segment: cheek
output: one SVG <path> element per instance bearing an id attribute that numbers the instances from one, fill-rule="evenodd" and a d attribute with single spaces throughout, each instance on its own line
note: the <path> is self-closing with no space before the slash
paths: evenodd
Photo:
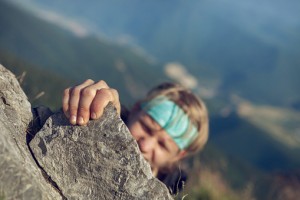
<path id="1" fill-rule="evenodd" d="M 154 158 L 152 165 L 153 163 L 153 167 L 154 166 L 158 168 L 163 168 L 167 166 L 169 166 L 169 159 L 167 155 L 161 152 L 156 152 L 155 160 Z"/>
<path id="2" fill-rule="evenodd" d="M 139 127 L 135 124 L 132 124 L 128 126 L 130 132 L 136 141 L 137 140 L 138 140 L 141 135 L 141 131 Z"/>
<path id="3" fill-rule="evenodd" d="M 169 165 L 174 162 L 173 161 L 175 156 L 162 150 L 157 150 L 156 152 L 155 161 L 154 161 L 156 166 L 160 168 L 161 167 L 169 166 Z"/>

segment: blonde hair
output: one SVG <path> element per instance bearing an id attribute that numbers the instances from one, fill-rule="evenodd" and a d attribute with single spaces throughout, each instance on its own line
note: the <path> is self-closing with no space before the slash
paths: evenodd
<path id="1" fill-rule="evenodd" d="M 194 94 L 189 90 L 178 84 L 172 83 L 164 83 L 157 86 L 150 90 L 145 99 L 138 102 L 138 104 L 144 102 L 150 101 L 158 96 L 165 96 L 170 100 L 174 102 L 183 109 L 183 110 L 198 130 L 198 134 L 196 138 L 186 149 L 188 154 L 192 154 L 197 152 L 201 150 L 205 145 L 208 139 L 209 126 L 208 113 L 207 109 L 203 101 Z"/>

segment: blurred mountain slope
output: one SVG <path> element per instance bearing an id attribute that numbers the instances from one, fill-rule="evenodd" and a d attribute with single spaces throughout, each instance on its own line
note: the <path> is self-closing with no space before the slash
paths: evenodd
<path id="1" fill-rule="evenodd" d="M 52 71 L 49 71 L 33 64 L 25 62 L 25 61 L 11 54 L 4 51 L 0 50 L 0 63 L 15 74 L 19 81 L 22 88 L 26 94 L 33 108 L 34 107 L 42 105 L 49 107 L 54 111 L 61 107 L 61 100 L 64 89 L 76 83 L 74 80 L 67 79 L 59 74 Z"/>
<path id="2" fill-rule="evenodd" d="M 21 9 L 16 7 L 5 1 L 0 1 L 0 24 L 1 28 L 0 35 L 0 50 L 10 53 L 27 62 L 44 68 L 50 71 L 54 71 L 67 79 L 76 80 L 78 83 L 88 78 L 97 80 L 104 79 L 113 87 L 121 90 L 121 98 L 127 104 L 130 99 L 137 98 L 144 94 L 149 87 L 154 85 L 166 78 L 160 70 L 159 64 L 153 63 L 126 46 L 117 45 L 100 39 L 94 36 L 79 37 L 66 30 L 61 29 L 60 27 L 56 26 L 27 13 Z M 132 77 L 140 77 L 146 74 L 148 75 L 144 78 L 137 81 Z"/>
<path id="3" fill-rule="evenodd" d="M 271 107 L 271 106 L 254 105 L 247 101 L 239 102 L 238 111 L 238 115 L 245 119 L 251 123 L 270 133 L 275 138 L 282 143 L 288 148 L 300 148 L 300 112 L 295 111 L 287 109 Z"/>
<path id="4" fill-rule="evenodd" d="M 210 128 L 211 135 L 210 140 L 217 146 L 229 155 L 249 163 L 266 172 L 287 171 L 300 169 L 300 150 L 299 146 L 300 142 L 299 134 L 300 126 L 300 111 L 260 104 L 256 104 L 248 100 L 246 100 L 234 94 L 228 101 L 220 102 L 217 98 L 209 103 L 216 107 L 214 111 L 210 116 L 211 123 Z"/>
<path id="5" fill-rule="evenodd" d="M 213 78 L 221 78 L 220 92 L 224 94 L 237 93 L 243 97 L 257 103 L 270 104 L 289 107 L 299 102 L 300 96 L 299 91 L 300 83 L 298 78 L 300 61 L 299 56 L 300 51 L 298 45 L 300 41 L 300 16 L 299 12 L 300 4 L 298 0 L 254 1 L 248 1 L 228 0 L 224 1 L 212 0 L 199 0 L 183 1 L 179 0 L 169 1 L 153 1 L 147 2 L 135 0 L 119 1 L 92 1 L 87 2 L 78 0 L 71 4 L 67 1 L 55 1 L 35 0 L 34 2 L 47 9 L 51 9 L 70 17 L 91 23 L 93 28 L 109 37 L 126 41 L 129 43 L 138 45 L 163 62 L 178 61 L 187 66 L 190 71 L 200 79 L 208 74 Z"/>
<path id="6" fill-rule="evenodd" d="M 141 56 L 134 54 L 130 49 L 118 45 L 114 45 L 91 36 L 79 37 L 67 31 L 25 13 L 22 10 L 14 8 L 8 4 L 1 6 L 3 16 L 0 21 L 6 29 L 1 30 L 1 48 L 6 47 L 6 50 L 26 61 L 54 71 L 67 79 L 80 81 L 86 78 L 100 79 L 104 76 L 108 83 L 117 88 L 121 95 L 121 103 L 133 102 L 132 99 L 140 96 L 148 90 L 149 86 L 160 80 L 166 80 L 160 65 L 154 63 Z M 226 104 L 232 104 L 225 97 L 233 93 L 239 94 L 239 91 L 229 87 L 230 91 L 221 88 L 226 88 L 226 76 L 233 77 L 227 80 L 232 83 L 235 81 L 236 87 L 241 87 L 242 91 L 250 91 L 245 85 L 247 78 L 241 75 L 244 73 L 253 73 L 261 68 L 240 69 L 237 67 L 233 74 L 230 70 L 222 75 L 216 75 L 223 83 L 217 96 L 208 102 L 211 113 L 211 141 L 221 147 L 224 151 L 265 170 L 274 170 L 278 169 L 287 170 L 299 166 L 299 160 L 295 155 L 299 150 L 293 150 L 285 149 L 283 142 L 278 140 L 273 134 L 272 129 L 264 129 L 258 124 L 249 123 L 247 118 L 238 115 L 237 108 L 234 108 L 232 113 L 228 116 L 224 117 L 218 114 L 225 108 L 220 108 L 214 109 L 218 103 L 226 107 Z M 270 65 L 268 69 L 260 69 L 265 73 L 255 76 L 262 78 L 274 65 Z M 264 93 L 261 85 L 255 89 L 263 91 L 251 99 L 250 101 Z M 153 5 L 148 1 L 139 11 L 143 8 L 148 9 L 152 8 L 149 4 Z M 210 78 L 206 77 L 207 73 L 202 75 L 213 83 L 213 75 L 211 74 Z M 168 8 L 169 4 L 165 2 L 159 9 Z M 255 48 L 258 44 L 254 40 L 249 43 Z M 260 54 L 252 50 L 248 53 Z M 78 6 L 82 4 L 82 1 L 77 1 Z M 249 141 L 256 145 L 254 149 L 253 146 Z M 116 6 L 111 8 L 117 9 L 120 7 Z M 50 45 L 46 40 L 51 40 Z M 193 70 L 189 69 L 194 76 Z M 242 33 L 238 35 L 245 37 Z M 111 5 L 108 1 L 107 6 Z M 131 9 L 138 8 L 133 6 Z M 239 83 L 241 80 L 244 84 Z M 107 8 L 105 6 L 100 9 Z M 219 47 L 222 47 L 221 42 Z M 220 60 L 222 56 L 220 53 Z"/>
<path id="7" fill-rule="evenodd" d="M 248 50 L 239 49 L 242 55 L 228 52 L 226 40 L 219 39 L 217 44 L 210 49 L 211 44 L 207 44 L 202 54 L 215 52 L 216 58 L 207 56 L 207 62 L 193 61 L 192 54 L 189 60 L 188 71 L 202 80 L 202 78 L 220 85 L 217 97 L 208 101 L 211 113 L 211 135 L 208 147 L 212 144 L 218 146 L 203 152 L 204 160 L 208 167 L 204 172 L 214 170 L 209 176 L 220 173 L 231 187 L 246 187 L 248 179 L 254 182 L 272 171 L 280 170 L 285 172 L 299 167 L 299 149 L 288 149 L 284 141 L 279 141 L 272 131 L 272 125 L 277 125 L 276 120 L 267 124 L 267 128 L 262 127 L 255 119 L 257 113 L 263 115 L 259 122 L 263 122 L 263 118 L 272 118 L 272 114 L 264 114 L 263 109 L 255 104 L 262 98 L 266 96 L 274 98 L 273 102 L 288 102 L 287 97 L 293 102 L 298 93 L 294 92 L 298 85 L 288 88 L 283 85 L 294 84 L 298 69 L 288 65 L 289 73 L 283 68 L 280 72 L 276 66 L 279 51 L 272 49 L 279 43 L 266 42 L 262 44 L 257 41 L 265 37 L 260 35 L 258 40 L 252 35 L 243 31 L 237 31 L 225 25 L 221 31 L 215 28 L 207 30 L 206 36 L 207 40 L 211 34 L 222 35 L 222 30 L 227 35 L 234 34 L 235 41 L 230 48 L 243 44 L 247 46 Z M 149 86 L 167 78 L 163 75 L 162 66 L 137 53 L 133 50 L 89 35 L 79 37 L 71 32 L 37 18 L 0 0 L 0 62 L 19 75 L 26 71 L 25 81 L 23 82 L 30 99 L 36 104 L 42 103 L 57 108 L 60 104 L 61 93 L 63 89 L 87 78 L 102 79 L 106 80 L 121 92 L 121 102 L 128 104 L 148 90 Z M 222 108 L 231 104 L 225 97 L 233 93 L 243 94 L 244 91 L 254 94 L 250 99 L 252 112 L 242 116 L 238 107 L 234 107 L 228 115 L 222 115 Z M 252 69 L 251 60 L 242 61 L 243 56 L 246 51 L 255 58 L 262 57 L 271 57 L 259 66 Z M 163 50 L 165 41 L 161 40 L 161 47 L 156 50 L 162 54 L 171 50 L 182 53 L 181 48 L 176 48 L 177 42 L 173 47 L 173 41 L 169 41 L 169 48 Z M 229 66 L 233 59 L 228 57 L 232 54 L 237 55 L 236 64 L 219 70 L 216 63 L 226 63 L 227 57 Z M 277 99 L 278 92 L 282 87 L 288 95 L 293 92 L 292 96 L 281 96 L 282 100 Z M 269 74 L 278 74 L 278 85 L 274 84 L 269 77 L 265 76 Z M 246 71 L 238 66 L 239 61 L 249 66 Z M 290 62 L 288 53 L 281 62 Z M 259 81 L 253 85 L 251 81 L 253 75 Z M 41 98 L 36 99 L 42 90 L 46 92 Z M 217 155 L 213 154 L 214 149 L 219 149 L 221 153 Z M 71 8 L 72 4 L 63 8 L 67 11 Z M 281 113 L 289 119 L 291 115 L 287 113 Z M 102 12 L 109 14 L 109 7 L 106 12 L 104 7 Z M 214 159 L 223 163 L 214 164 Z M 83 2 L 73 1 L 79 6 Z M 153 4 L 149 2 L 143 6 L 149 8 L 148 4 Z M 153 21 L 154 25 L 161 21 Z M 34 74 L 38 75 L 30 81 Z M 215 42 L 214 38 L 207 41 Z M 147 30 L 155 33 L 157 30 Z M 187 36 L 186 41 L 192 40 Z M 242 41 L 248 40 L 247 45 Z M 164 1 L 165 6 L 170 4 Z M 293 62 L 298 60 L 295 56 Z M 194 50 L 189 52 L 194 55 Z M 67 1 L 59 1 L 63 4 Z M 213 34 L 209 30 L 215 30 Z M 216 108 L 220 104 L 221 109 Z M 118 10 L 125 15 L 124 11 Z M 148 27 L 147 23 L 143 29 Z M 199 188 L 197 184 L 195 191 Z M 180 26 L 185 25 L 184 21 Z M 136 9 L 132 5 L 131 9 Z M 178 43 L 182 39 L 178 38 Z M 174 56 L 169 58 L 174 60 Z M 285 77 L 290 77 L 287 81 Z M 261 86 L 261 81 L 265 82 Z M 265 70 L 264 66 L 268 66 Z"/>

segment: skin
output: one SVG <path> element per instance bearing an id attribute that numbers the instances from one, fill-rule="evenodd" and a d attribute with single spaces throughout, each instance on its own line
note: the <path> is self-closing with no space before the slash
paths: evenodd
<path id="1" fill-rule="evenodd" d="M 135 105 L 133 109 L 136 112 L 130 112 L 133 113 L 129 117 L 128 127 L 132 135 L 136 140 L 141 152 L 146 160 L 150 163 L 153 174 L 156 176 L 159 169 L 166 167 L 186 156 L 186 152 L 179 149 L 177 145 L 164 129 L 163 129 L 148 115 L 143 111 L 139 110 L 139 106 Z M 114 89 L 110 88 L 105 81 L 101 80 L 102 81 L 95 82 L 89 79 L 79 85 L 71 88 L 65 89 L 62 102 L 63 110 L 65 114 L 69 119 L 71 124 L 76 125 L 86 125 L 90 119 L 99 119 L 103 113 L 103 111 L 109 102 L 112 102 L 116 108 L 118 113 L 120 114 L 120 104 L 118 92 Z"/>
<path id="2" fill-rule="evenodd" d="M 116 108 L 118 113 L 120 114 L 120 104 L 118 92 L 114 89 L 110 88 L 103 80 L 96 82 L 90 79 L 89 79 L 81 84 L 74 87 L 65 89 L 64 91 L 62 103 L 64 113 L 69 119 L 71 124 L 76 125 L 86 125 L 90 119 L 97 119 L 101 117 L 103 113 L 103 110 L 111 100 Z"/>

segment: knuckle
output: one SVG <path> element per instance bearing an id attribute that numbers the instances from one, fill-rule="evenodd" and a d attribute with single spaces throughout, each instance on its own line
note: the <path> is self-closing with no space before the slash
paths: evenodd
<path id="1" fill-rule="evenodd" d="M 78 108 L 78 111 L 80 114 L 84 114 L 89 112 L 89 109 L 87 107 L 81 106 Z"/>
<path id="2" fill-rule="evenodd" d="M 118 98 L 119 96 L 119 94 L 117 90 L 115 89 L 111 89 L 111 94 L 112 92 L 113 96 Z"/>
<path id="3" fill-rule="evenodd" d="M 64 96 L 68 96 L 70 91 L 70 88 L 68 88 L 64 90 L 64 93 L 63 91 Z"/>
<path id="4" fill-rule="evenodd" d="M 90 85 L 94 83 L 94 80 L 90 79 L 88 79 L 82 84 L 86 84 Z"/>
<path id="5" fill-rule="evenodd" d="M 95 82 L 91 79 L 87 79 L 86 82 Z"/>
<path id="6" fill-rule="evenodd" d="M 70 106 L 70 108 L 69 109 L 71 114 L 75 114 L 77 112 L 77 108 L 79 107 L 76 106 Z"/>
<path id="7" fill-rule="evenodd" d="M 76 96 L 80 94 L 81 88 L 82 87 L 77 86 L 73 88 L 72 87 L 71 93 L 74 97 L 75 94 Z"/>
<path id="8" fill-rule="evenodd" d="M 107 83 L 103 80 L 99 80 L 98 83 L 100 84 L 104 84 Z"/>
<path id="9" fill-rule="evenodd" d="M 112 99 L 113 96 L 110 90 L 103 88 L 100 90 L 99 89 L 99 93 L 103 98 L 108 99 Z"/>
<path id="10" fill-rule="evenodd" d="M 102 85 L 107 87 L 107 83 L 103 80 L 101 80 L 97 82 L 97 84 Z"/>
<path id="11" fill-rule="evenodd" d="M 95 92 L 93 91 L 95 90 L 88 88 L 84 88 L 86 89 L 83 89 L 81 93 L 82 93 L 83 96 L 89 97 L 93 97 Z"/>

